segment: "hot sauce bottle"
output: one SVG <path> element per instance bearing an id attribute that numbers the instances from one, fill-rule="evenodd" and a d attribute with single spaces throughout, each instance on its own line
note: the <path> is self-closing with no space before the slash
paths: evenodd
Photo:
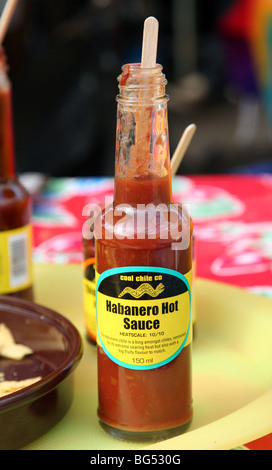
<path id="1" fill-rule="evenodd" d="M 87 338 L 91 344 L 96 345 L 96 291 L 95 268 L 95 251 L 94 228 L 94 221 L 98 214 L 103 209 L 104 205 L 102 202 L 101 206 L 97 204 L 91 205 L 91 209 L 87 208 L 87 219 L 83 226 L 82 248 L 83 260 L 82 264 L 83 284 L 83 305 L 85 326 L 87 334 Z"/>
<path id="2" fill-rule="evenodd" d="M 83 299 L 84 317 L 85 325 L 87 332 L 87 337 L 90 342 L 95 345 L 96 343 L 96 303 L 95 299 L 96 295 L 95 278 L 95 247 L 94 238 L 89 239 L 83 237 L 82 241 L 83 263 Z"/>
<path id="3" fill-rule="evenodd" d="M 98 384 L 98 415 L 101 426 L 114 437 L 125 440 L 156 441 L 179 434 L 187 428 L 192 418 L 191 365 L 192 326 L 191 311 L 192 253 L 192 221 L 184 207 L 173 203 L 172 196 L 167 107 L 168 97 L 165 93 L 166 79 L 159 64 L 150 69 L 141 68 L 141 64 L 124 65 L 119 80 L 116 139 L 114 197 L 113 204 L 102 211 L 95 221 L 95 236 Z"/>
<path id="4" fill-rule="evenodd" d="M 11 86 L 7 74 L 6 60 L 3 50 L 0 48 L 0 294 L 15 296 L 33 301 L 32 278 L 32 265 L 31 260 L 32 246 L 31 227 L 30 223 L 31 215 L 31 205 L 30 196 L 20 183 L 16 177 L 15 167 L 14 146 L 12 114 L 12 107 Z"/>
<path id="5" fill-rule="evenodd" d="M 196 255 L 195 238 L 193 234 L 192 241 L 192 285 L 191 289 L 192 295 L 192 301 L 191 305 L 192 315 L 193 338 L 195 338 L 196 334 L 197 326 L 197 300 L 196 287 L 197 271 L 196 264 L 197 266 Z"/>

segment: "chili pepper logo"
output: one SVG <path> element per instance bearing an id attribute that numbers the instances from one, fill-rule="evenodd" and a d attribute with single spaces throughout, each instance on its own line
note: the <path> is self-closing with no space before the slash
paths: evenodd
<path id="1" fill-rule="evenodd" d="M 148 294 L 150 296 L 154 298 L 161 294 L 164 291 L 165 287 L 161 282 L 155 289 L 148 283 L 143 283 L 136 289 L 134 289 L 128 286 L 120 293 L 118 297 L 122 297 L 126 294 L 130 294 L 133 297 L 138 299 L 144 295 L 144 294 Z"/>

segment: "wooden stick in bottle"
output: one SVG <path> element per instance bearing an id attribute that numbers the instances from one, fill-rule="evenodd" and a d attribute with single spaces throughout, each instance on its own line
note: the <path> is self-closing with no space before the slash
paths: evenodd
<path id="1" fill-rule="evenodd" d="M 150 107 L 144 106 L 138 110 L 135 116 L 136 122 L 136 157 L 138 170 L 140 174 L 148 174 L 150 150 L 150 144 L 152 121 L 152 111 Z M 146 73 L 144 77 L 141 85 L 148 84 L 152 79 L 149 70 L 156 66 L 157 50 L 158 36 L 159 24 L 156 18 L 152 17 L 147 17 L 144 23 L 142 45 L 141 68 L 146 69 Z M 141 99 L 145 98 L 146 91 L 140 90 Z"/>
<path id="2" fill-rule="evenodd" d="M 152 17 L 148 17 L 144 23 L 143 38 L 142 46 L 141 67 L 144 68 L 152 68 L 156 66 L 157 50 L 158 36 L 159 24 L 156 18 Z"/>
<path id="3" fill-rule="evenodd" d="M 3 11 L 0 20 L 0 46 L 2 45 L 7 31 L 13 15 L 15 9 L 18 2 L 18 0 L 7 0 Z"/>
<path id="4" fill-rule="evenodd" d="M 190 124 L 185 130 L 172 157 L 171 162 L 171 171 L 172 177 L 175 175 L 179 167 L 188 148 L 191 141 L 196 130 L 196 125 L 194 124 Z"/>

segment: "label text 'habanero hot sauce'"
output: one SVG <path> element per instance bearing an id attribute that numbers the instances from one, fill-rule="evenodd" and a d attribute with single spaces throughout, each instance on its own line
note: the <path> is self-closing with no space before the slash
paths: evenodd
<path id="1" fill-rule="evenodd" d="M 136 266 L 138 267 L 116 268 L 105 271 L 101 276 L 97 276 L 97 306 L 99 313 L 97 320 L 98 343 L 112 360 L 121 366 L 133 369 L 150 369 L 162 366 L 175 358 L 192 340 L 191 329 L 191 271 L 185 275 L 169 269 Z"/>

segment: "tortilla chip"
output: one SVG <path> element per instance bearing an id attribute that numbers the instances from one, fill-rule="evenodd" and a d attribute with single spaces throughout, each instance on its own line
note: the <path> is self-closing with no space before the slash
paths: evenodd
<path id="1" fill-rule="evenodd" d="M 0 382 L 0 397 L 2 397 L 14 392 L 22 389 L 35 383 L 40 380 L 42 380 L 40 376 L 32 378 L 31 378 L 18 381 L 10 381 L 8 380 Z"/>

